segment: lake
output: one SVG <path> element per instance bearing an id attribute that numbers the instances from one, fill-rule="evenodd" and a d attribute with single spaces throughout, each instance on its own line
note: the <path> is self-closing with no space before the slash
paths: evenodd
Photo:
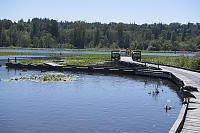
<path id="1" fill-rule="evenodd" d="M 81 54 L 111 54 L 111 52 L 102 52 L 86 51 L 71 51 L 55 50 L 37 50 L 21 49 L 0 49 L 0 52 L 23 52 L 38 53 L 66 53 Z M 142 53 L 142 55 L 150 55 L 165 56 L 178 56 L 182 55 L 187 56 L 193 56 L 196 54 L 182 54 L 166 53 Z"/>
<path id="2" fill-rule="evenodd" d="M 4 65 L 0 67 L 0 132 L 3 133 L 37 133 L 53 133 L 58 132 L 62 133 L 66 132 L 77 133 L 121 133 L 125 132 L 130 133 L 137 132 L 158 133 L 162 132 L 163 133 L 168 132 L 178 117 L 182 102 L 177 93 L 178 88 L 170 81 L 157 78 L 153 78 L 136 76 L 129 76 L 106 74 L 96 74 L 82 73 L 62 72 L 65 74 L 75 75 L 79 77 L 74 80 L 66 82 L 37 82 L 28 80 L 22 81 L 9 81 L 9 79 L 26 75 L 38 75 L 43 74 L 39 71 L 30 70 L 26 71 L 11 69 L 7 69 L 5 65 L 0 63 Z M 166 112 L 165 107 L 167 105 L 172 106 L 172 109 Z M 160 91 L 158 94 L 154 93 L 156 89 Z"/>

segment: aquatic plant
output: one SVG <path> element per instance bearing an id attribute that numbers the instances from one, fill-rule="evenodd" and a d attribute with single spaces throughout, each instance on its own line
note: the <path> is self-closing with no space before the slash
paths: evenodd
<path id="1" fill-rule="evenodd" d="M 35 64 L 42 63 L 51 62 L 53 61 L 63 59 L 61 60 L 65 62 L 60 63 L 58 62 L 59 65 L 87 65 L 98 64 L 103 62 L 107 60 L 110 60 L 110 55 L 108 54 L 65 54 L 65 56 L 63 57 L 60 56 L 58 59 L 58 56 L 56 60 L 56 58 L 51 56 L 52 57 L 41 57 L 25 59 L 20 60 L 17 62 L 28 63 L 37 63 Z"/>
<path id="2" fill-rule="evenodd" d="M 38 75 L 28 75 L 17 77 L 12 78 L 8 81 L 19 81 L 28 80 L 42 82 L 58 82 L 62 81 L 63 82 L 70 81 L 74 80 L 78 78 L 78 76 L 74 75 L 65 74 L 61 73 L 53 73 L 45 72 L 47 73 L 43 73 Z"/>

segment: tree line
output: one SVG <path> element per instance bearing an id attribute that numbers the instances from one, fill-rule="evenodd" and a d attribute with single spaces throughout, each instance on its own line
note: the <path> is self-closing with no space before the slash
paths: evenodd
<path id="1" fill-rule="evenodd" d="M 34 18 L 25 22 L 22 19 L 17 22 L 13 22 L 10 20 L 5 19 L 0 21 L 0 47 L 7 47 L 11 46 L 20 47 L 43 48 L 76 48 L 80 49 L 89 48 L 111 48 L 109 49 L 128 48 L 142 50 L 150 50 L 157 51 L 161 50 L 166 51 L 197 51 L 200 47 L 200 23 L 191 23 L 185 24 L 175 23 L 165 24 L 159 23 L 138 25 L 134 23 L 127 24 L 121 23 L 116 23 L 112 22 L 108 24 L 101 23 L 97 22 L 93 23 L 89 23 L 81 21 L 69 22 L 67 21 L 63 22 L 59 22 L 55 20 L 51 19 L 43 18 Z"/>

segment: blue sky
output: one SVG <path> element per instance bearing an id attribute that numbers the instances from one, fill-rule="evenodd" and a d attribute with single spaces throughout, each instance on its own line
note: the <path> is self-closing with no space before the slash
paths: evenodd
<path id="1" fill-rule="evenodd" d="M 13 21 L 17 21 L 23 18 L 26 22 L 29 18 L 31 19 L 35 17 L 43 18 L 47 18 L 54 19 L 60 21 L 75 21 L 79 20 L 89 22 L 99 22 L 106 23 L 113 22 L 134 23 L 138 24 L 149 23 L 169 23 L 174 22 L 185 23 L 192 22 L 197 23 L 195 22 L 200 22 L 200 0 L 0 0 L 0 19 L 9 19 Z"/>

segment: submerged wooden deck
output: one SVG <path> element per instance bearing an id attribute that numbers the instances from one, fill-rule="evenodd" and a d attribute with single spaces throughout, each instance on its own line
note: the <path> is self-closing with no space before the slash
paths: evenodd
<path id="1" fill-rule="evenodd" d="M 152 66 L 161 68 L 164 72 L 165 71 L 172 73 L 178 78 L 182 80 L 184 82 L 185 86 L 190 86 L 197 87 L 199 92 L 190 92 L 195 95 L 196 99 L 190 99 L 190 103 L 188 105 L 187 112 L 185 120 L 183 127 L 181 131 L 183 133 L 200 133 L 200 96 L 200 73 L 195 72 L 178 68 L 177 68 L 166 66 L 150 64 L 145 64 L 148 66 Z M 120 61 L 125 62 L 140 64 L 146 65 L 144 64 L 146 63 L 142 63 L 133 61 L 131 57 L 121 57 Z"/>

